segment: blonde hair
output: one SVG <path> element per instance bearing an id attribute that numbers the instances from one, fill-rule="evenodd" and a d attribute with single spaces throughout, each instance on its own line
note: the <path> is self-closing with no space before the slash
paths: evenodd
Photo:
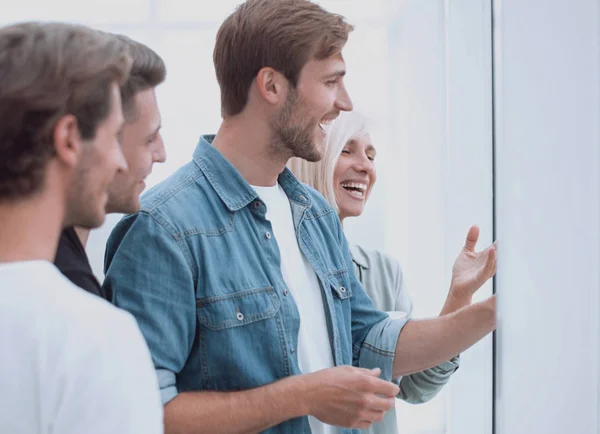
<path id="1" fill-rule="evenodd" d="M 295 157 L 289 160 L 288 167 L 300 181 L 311 186 L 321 193 L 335 210 L 339 212 L 336 199 L 333 181 L 335 168 L 342 151 L 349 141 L 363 137 L 369 133 L 371 121 L 359 112 L 354 111 L 350 112 L 341 112 L 327 133 L 324 145 L 324 156 L 319 162 L 311 162 Z"/>

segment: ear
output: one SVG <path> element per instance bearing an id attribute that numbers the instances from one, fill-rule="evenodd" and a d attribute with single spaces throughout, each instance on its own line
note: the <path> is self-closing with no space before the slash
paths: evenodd
<path id="1" fill-rule="evenodd" d="M 56 157 L 61 163 L 71 168 L 76 166 L 79 160 L 82 149 L 82 140 L 79 132 L 77 120 L 74 115 L 64 115 L 56 124 L 53 135 L 54 145 L 54 149 Z"/>
<path id="2" fill-rule="evenodd" d="M 255 81 L 258 92 L 262 99 L 270 104 L 277 105 L 281 103 L 285 100 L 288 86 L 288 81 L 281 73 L 270 67 L 266 67 L 261 69 L 258 73 Z"/>

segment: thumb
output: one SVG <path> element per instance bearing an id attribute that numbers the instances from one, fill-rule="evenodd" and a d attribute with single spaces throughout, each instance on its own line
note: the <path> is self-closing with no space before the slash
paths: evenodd
<path id="1" fill-rule="evenodd" d="M 464 249 L 468 251 L 474 251 L 477 242 L 479 237 L 480 230 L 478 226 L 477 225 L 473 225 L 469 230 L 467 236 L 465 244 Z"/>
<path id="2" fill-rule="evenodd" d="M 477 240 L 479 240 L 479 226 L 475 225 L 472 225 L 467 234 L 467 239 L 465 242 L 465 250 L 471 252 L 475 250 L 475 244 L 477 244 Z"/>

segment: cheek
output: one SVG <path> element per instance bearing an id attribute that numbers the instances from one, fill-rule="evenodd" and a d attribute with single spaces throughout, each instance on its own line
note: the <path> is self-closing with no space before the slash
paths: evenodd
<path id="1" fill-rule="evenodd" d="M 340 183 L 342 179 L 342 177 L 346 169 L 347 164 L 345 163 L 344 158 L 343 156 L 340 156 L 333 173 L 333 179 L 335 187 L 339 186 Z"/>

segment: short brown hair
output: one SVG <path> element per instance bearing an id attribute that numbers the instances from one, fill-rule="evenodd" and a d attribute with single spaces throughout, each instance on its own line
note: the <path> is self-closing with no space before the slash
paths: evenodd
<path id="1" fill-rule="evenodd" d="M 131 62 L 127 47 L 116 38 L 83 26 L 59 23 L 38 23 L 31 22 L 12 25 L 0 29 L 0 200 L 14 199 L 36 193 L 42 186 L 45 169 L 49 160 L 54 154 L 53 134 L 57 123 L 63 116 L 70 114 L 76 117 L 79 131 L 83 139 L 94 139 L 98 125 L 106 119 L 111 109 L 110 85 L 115 82 L 122 84 L 127 77 Z"/>
<path id="2" fill-rule="evenodd" d="M 331 13 L 309 0 L 248 0 L 237 8 L 223 23 L 218 32 L 213 56 L 217 79 L 220 84 L 222 112 L 223 116 L 238 114 L 243 110 L 247 102 L 250 87 L 258 72 L 265 67 L 271 67 L 280 72 L 289 80 L 292 86 L 296 87 L 302 67 L 312 58 L 324 59 L 340 52 L 347 41 L 349 33 L 354 29 L 341 15 Z"/>
<path id="3" fill-rule="evenodd" d="M 129 77 L 121 87 L 121 97 L 124 115 L 129 120 L 135 116 L 134 98 L 137 93 L 149 89 L 154 88 L 163 82 L 166 77 L 166 67 L 164 61 L 157 53 L 147 46 L 124 35 L 115 35 L 119 40 L 128 46 L 132 64 Z"/>

